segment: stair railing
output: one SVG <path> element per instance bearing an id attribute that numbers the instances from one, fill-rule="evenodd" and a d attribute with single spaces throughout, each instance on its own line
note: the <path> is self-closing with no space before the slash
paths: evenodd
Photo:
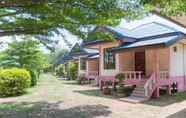
<path id="1" fill-rule="evenodd" d="M 146 82 L 144 86 L 145 92 L 145 96 L 147 97 L 151 97 L 151 95 L 152 95 L 154 90 L 156 89 L 156 75 L 154 72 Z"/>

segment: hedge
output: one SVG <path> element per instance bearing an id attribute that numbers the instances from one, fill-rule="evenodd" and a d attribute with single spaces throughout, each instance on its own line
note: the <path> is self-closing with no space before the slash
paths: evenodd
<path id="1" fill-rule="evenodd" d="M 31 78 L 29 72 L 26 70 L 24 69 L 12 68 L 10 69 L 4 69 L 0 70 L 0 96 L 4 96 L 2 97 L 9 96 L 15 96 L 25 93 L 25 89 L 29 87 L 30 87 L 31 82 Z"/>

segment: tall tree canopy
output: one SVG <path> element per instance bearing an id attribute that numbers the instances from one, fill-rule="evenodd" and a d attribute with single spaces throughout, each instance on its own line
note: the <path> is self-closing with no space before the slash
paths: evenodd
<path id="1" fill-rule="evenodd" d="M 24 34 L 28 34 L 39 35 L 37 34 L 46 35 L 52 35 L 52 33 L 59 33 L 59 29 L 65 29 L 78 36 L 84 37 L 87 32 L 87 28 L 93 25 L 113 25 L 117 24 L 120 19 L 127 16 L 133 17 L 139 14 L 140 9 L 142 8 L 140 4 L 139 0 L 0 0 L 0 36 L 15 35 Z"/>
<path id="2" fill-rule="evenodd" d="M 170 16 L 177 15 L 175 16 L 181 15 L 185 15 L 186 13 L 186 0 L 141 0 L 141 2 L 144 6 L 144 4 L 147 5 L 151 5 L 152 8 L 157 10 L 163 14 L 163 15 Z"/>

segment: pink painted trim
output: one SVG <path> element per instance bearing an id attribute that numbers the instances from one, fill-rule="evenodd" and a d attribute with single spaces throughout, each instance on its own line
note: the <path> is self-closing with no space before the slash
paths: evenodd
<path id="1" fill-rule="evenodd" d="M 171 76 L 170 79 L 170 84 L 174 82 L 177 82 L 178 84 L 178 89 L 179 93 L 181 91 L 186 91 L 186 78 L 183 76 Z"/>

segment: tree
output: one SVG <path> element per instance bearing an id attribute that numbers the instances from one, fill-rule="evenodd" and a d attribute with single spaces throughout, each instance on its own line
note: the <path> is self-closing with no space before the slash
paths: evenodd
<path id="1" fill-rule="evenodd" d="M 148 5 L 148 6 L 150 5 L 153 11 L 154 10 L 155 10 L 161 13 L 162 13 L 162 15 L 170 16 L 179 15 L 185 15 L 186 13 L 186 0 L 141 0 L 141 3 L 144 5 Z"/>
<path id="2" fill-rule="evenodd" d="M 40 71 L 47 62 L 45 57 L 43 53 L 39 50 L 39 43 L 30 39 L 25 39 L 22 41 L 14 41 L 8 45 L 8 49 L 7 49 L 2 53 L 1 60 L 1 66 L 5 68 L 10 68 L 14 67 L 23 68 L 27 69 L 30 73 L 32 78 L 32 85 L 35 85 L 37 81 L 38 76 L 39 78 L 39 73 Z"/>
<path id="3" fill-rule="evenodd" d="M 54 32 L 60 34 L 59 29 L 65 29 L 69 31 L 74 34 L 84 38 L 89 30 L 86 30 L 95 25 L 115 25 L 119 22 L 121 18 L 126 17 L 136 17 L 141 10 L 142 12 L 142 8 L 138 0 L 1 0 L 0 5 L 0 20 L 1 24 L 0 27 L 1 31 L 0 32 L 0 36 L 15 35 L 27 34 L 36 35 L 40 34 L 41 35 L 47 35 L 51 36 Z"/>

